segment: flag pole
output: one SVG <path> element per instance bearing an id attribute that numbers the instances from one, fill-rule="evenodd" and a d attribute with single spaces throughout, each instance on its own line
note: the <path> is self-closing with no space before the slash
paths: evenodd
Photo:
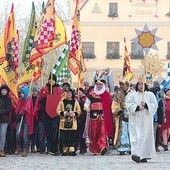
<path id="1" fill-rule="evenodd" d="M 144 91 L 146 78 L 146 71 L 145 66 L 146 60 L 145 62 L 146 58 L 144 54 L 144 74 L 142 76 L 143 85 L 142 94 L 142 101 L 144 101 Z"/>
<path id="2" fill-rule="evenodd" d="M 42 55 L 41 62 L 42 66 L 41 75 L 41 85 L 43 88 L 44 84 L 44 64 L 43 57 Z"/>
<path id="3" fill-rule="evenodd" d="M 78 82 L 77 95 L 78 101 L 80 98 L 79 92 L 80 82 L 80 67 L 79 65 L 78 74 Z M 76 55 L 77 55 L 77 54 L 76 53 Z M 77 57 L 76 56 L 76 58 L 77 58 Z"/>
<path id="4" fill-rule="evenodd" d="M 2 77 L 0 73 L 0 88 L 2 84 Z"/>
<path id="5" fill-rule="evenodd" d="M 50 93 L 51 95 L 53 91 L 52 90 L 52 82 L 53 78 L 52 80 L 53 77 L 52 76 L 53 72 L 52 74 L 53 69 L 54 57 L 54 50 L 53 41 L 52 44 L 52 58 L 51 71 L 51 82 L 50 86 L 51 84 Z"/>
<path id="6" fill-rule="evenodd" d="M 52 86 L 52 76 L 53 72 L 52 74 L 53 70 L 54 58 L 54 48 L 53 41 L 55 38 L 54 39 L 55 35 L 55 29 L 56 31 L 55 23 L 56 25 L 55 21 L 55 17 L 54 13 L 55 13 L 55 9 L 53 9 L 54 11 L 53 11 L 54 25 L 54 33 L 53 37 L 54 35 L 52 42 L 51 41 L 52 45 L 52 59 L 51 72 L 51 85 L 50 94 L 54 93 L 53 92 L 52 89 L 53 91 Z"/>

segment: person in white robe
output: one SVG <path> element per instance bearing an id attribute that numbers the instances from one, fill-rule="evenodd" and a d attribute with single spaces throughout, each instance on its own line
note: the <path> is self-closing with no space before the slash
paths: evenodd
<path id="1" fill-rule="evenodd" d="M 129 117 L 129 132 L 130 136 L 131 150 L 132 160 L 138 163 L 141 162 L 147 162 L 147 159 L 151 159 L 152 158 L 156 155 L 154 139 L 153 117 L 153 116 L 156 111 L 158 106 L 156 98 L 152 92 L 148 91 L 147 85 L 143 82 L 143 78 L 139 78 L 137 83 L 136 86 L 136 91 L 129 93 L 126 98 L 126 106 L 128 111 Z"/>

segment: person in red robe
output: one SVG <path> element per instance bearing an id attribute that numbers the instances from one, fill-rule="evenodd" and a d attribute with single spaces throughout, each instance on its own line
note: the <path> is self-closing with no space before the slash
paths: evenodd
<path id="1" fill-rule="evenodd" d="M 38 116 L 39 124 L 41 121 L 41 137 L 43 134 L 44 129 L 46 131 L 47 145 L 47 153 L 52 154 L 50 155 L 55 155 L 59 154 L 59 130 L 59 126 L 60 118 L 58 114 L 57 116 L 56 109 L 63 93 L 62 88 L 55 82 L 57 82 L 57 78 L 56 75 L 50 73 L 47 84 L 43 87 L 42 87 L 40 91 L 38 100 L 39 102 L 39 107 Z M 41 140 L 42 138 L 44 141 L 39 145 L 41 145 L 40 148 L 43 148 L 45 143 L 45 140 L 42 136 Z"/>
<path id="2" fill-rule="evenodd" d="M 15 110 L 16 116 L 16 146 L 17 144 L 15 154 L 17 155 L 20 153 L 21 149 L 21 135 L 23 135 L 23 149 L 22 156 L 25 157 L 26 157 L 28 152 L 29 146 L 29 134 L 32 134 L 33 132 L 33 116 L 31 113 L 31 104 L 32 102 L 30 97 L 29 96 L 30 92 L 28 87 L 24 87 L 19 91 L 21 92 L 19 101 L 17 106 Z"/>
<path id="3" fill-rule="evenodd" d="M 164 151 L 167 151 L 168 149 L 168 140 L 170 136 L 170 89 L 168 88 L 164 90 L 165 95 L 163 97 L 165 100 L 165 117 L 166 121 L 162 124 L 161 129 L 161 133 L 163 140 L 163 145 L 162 145 L 164 149 Z"/>
<path id="4" fill-rule="evenodd" d="M 106 86 L 105 88 L 106 81 L 102 79 L 97 79 L 95 82 L 94 90 L 89 93 L 88 97 L 85 102 L 84 106 L 86 110 L 86 111 L 90 113 L 90 119 L 89 126 L 88 130 L 89 132 L 88 136 L 90 140 L 89 149 L 94 155 L 98 155 L 99 154 L 103 155 L 107 152 L 108 148 L 108 139 L 113 137 L 113 115 L 111 111 L 111 109 L 112 99 L 110 94 L 107 90 L 106 92 Z"/>

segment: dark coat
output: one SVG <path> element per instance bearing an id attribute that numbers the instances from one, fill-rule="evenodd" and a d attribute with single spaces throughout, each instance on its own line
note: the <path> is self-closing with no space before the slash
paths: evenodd
<path id="1" fill-rule="evenodd" d="M 12 109 L 12 102 L 9 96 L 8 95 L 4 96 L 0 95 L 0 123 L 8 123 L 9 121 L 9 116 Z"/>

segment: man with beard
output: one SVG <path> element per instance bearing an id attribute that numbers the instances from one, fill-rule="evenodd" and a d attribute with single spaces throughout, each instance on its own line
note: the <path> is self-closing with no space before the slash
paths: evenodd
<path id="1" fill-rule="evenodd" d="M 148 88 L 145 82 L 143 77 L 142 77 L 138 79 L 136 86 L 136 91 L 129 93 L 126 98 L 126 105 L 129 115 L 129 132 L 130 136 L 131 148 L 132 160 L 136 162 L 136 163 L 143 162 L 147 162 L 147 159 L 150 159 L 154 157 L 156 152 L 155 153 L 154 135 L 153 120 L 153 116 L 157 110 L 158 104 L 155 96 L 152 92 L 148 91 Z"/>
<path id="2" fill-rule="evenodd" d="M 108 142 L 107 140 L 113 136 L 113 116 L 111 110 L 112 99 L 110 93 L 106 91 L 106 86 L 105 88 L 106 81 L 102 79 L 97 79 L 95 82 L 94 90 L 89 93 L 88 97 L 85 102 L 84 106 L 87 112 L 90 113 L 90 118 L 88 132 L 90 133 L 88 134 L 90 141 L 89 150 L 95 155 L 99 154 L 103 155 L 107 152 L 108 146 Z"/>

